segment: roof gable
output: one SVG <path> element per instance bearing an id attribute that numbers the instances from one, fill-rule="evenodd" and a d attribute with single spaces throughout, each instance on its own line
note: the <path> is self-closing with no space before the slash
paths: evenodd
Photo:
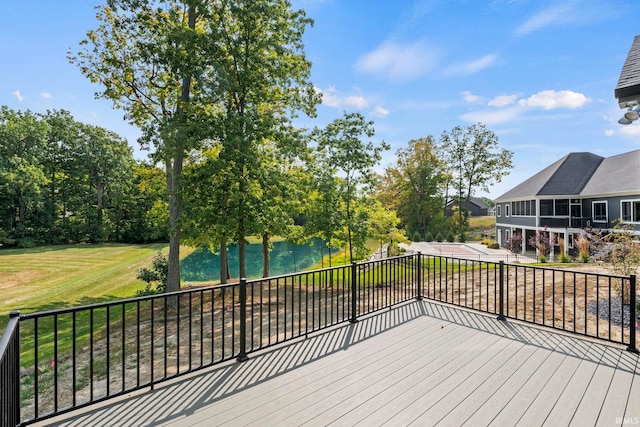
<path id="1" fill-rule="evenodd" d="M 578 195 L 583 189 L 604 158 L 591 153 L 584 153 L 570 153 L 517 186 L 497 198 L 499 200 L 520 199 L 524 198 L 548 195 Z"/>
<path id="2" fill-rule="evenodd" d="M 636 150 L 631 152 L 605 158 L 582 191 L 580 195 L 598 195 L 620 193 L 635 193 L 640 194 L 640 150 Z"/>
<path id="3" fill-rule="evenodd" d="M 619 80 L 614 92 L 615 96 L 618 100 L 620 108 L 629 107 L 640 101 L 640 35 L 635 37 L 627 57 L 620 74 Z"/>
<path id="4" fill-rule="evenodd" d="M 586 153 L 573 153 L 569 154 L 553 174 L 548 181 L 547 180 L 536 195 L 579 195 L 604 158 L 593 154 L 584 152 Z"/>
<path id="5" fill-rule="evenodd" d="M 640 194 L 640 149 L 630 152 L 606 158 L 590 153 L 570 153 L 538 173 L 497 198 L 496 201 L 501 201 L 530 198 L 540 196 L 563 196 L 578 195 L 583 197 L 588 196 L 599 196 L 612 194 Z"/>

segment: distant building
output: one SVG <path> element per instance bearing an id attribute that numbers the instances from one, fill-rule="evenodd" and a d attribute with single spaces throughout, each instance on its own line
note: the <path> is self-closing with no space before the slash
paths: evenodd
<path id="1" fill-rule="evenodd" d="M 479 198 L 471 198 L 467 204 L 466 207 L 469 212 L 471 216 L 487 216 L 489 208 L 483 200 Z M 447 204 L 445 212 L 446 216 L 449 217 L 453 215 L 453 207 L 458 205 L 457 203 L 452 201 Z"/>

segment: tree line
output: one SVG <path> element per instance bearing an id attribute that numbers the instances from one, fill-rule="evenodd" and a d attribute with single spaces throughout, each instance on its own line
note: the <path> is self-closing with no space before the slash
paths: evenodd
<path id="1" fill-rule="evenodd" d="M 346 113 L 323 128 L 297 129 L 292 122 L 301 113 L 313 118 L 321 97 L 310 81 L 311 65 L 304 54 L 303 33 L 313 23 L 303 10 L 293 10 L 288 0 L 111 0 L 97 8 L 98 27 L 88 32 L 78 51 L 67 56 L 99 88 L 95 96 L 112 101 L 114 107 L 124 110 L 126 119 L 143 131 L 139 143 L 150 152 L 150 170 L 130 160 L 130 152 L 109 166 L 100 164 L 94 173 L 88 155 L 83 188 L 73 194 L 84 197 L 89 240 L 123 239 L 135 224 L 149 226 L 150 237 L 162 231 L 169 241 L 167 291 L 180 288 L 179 252 L 181 243 L 209 246 L 220 252 L 222 283 L 230 278 L 225 251 L 228 242 L 239 245 L 239 277 L 245 277 L 245 247 L 248 236 L 261 236 L 266 261 L 271 237 L 278 235 L 296 241 L 318 234 L 333 248 L 346 246 L 351 260 L 363 256 L 367 236 L 396 241 L 403 237 L 398 228 L 401 218 L 408 230 L 425 230 L 435 219 L 431 198 L 470 197 L 474 189 L 500 179 L 510 161 L 509 151 L 495 151 L 498 138 L 479 124 L 472 132 L 458 127 L 443 136 L 443 147 L 449 146 L 447 164 L 457 166 L 448 170 L 437 156 L 413 177 L 398 164 L 395 173 L 388 169 L 377 192 L 373 171 L 388 144 L 374 140 L 374 126 L 359 113 Z M 49 201 L 49 215 L 59 223 L 72 222 L 81 208 L 64 198 Z M 53 194 L 63 193 L 57 186 L 77 176 L 51 173 L 58 163 L 43 163 L 41 186 Z M 118 193 L 142 198 L 136 206 L 137 222 L 124 223 L 126 208 Z M 30 210 L 15 191 L 12 199 L 18 222 L 9 212 L 6 217 L 17 234 L 20 227 L 19 207 Z M 159 166 L 164 184 L 161 197 L 138 195 L 135 188 L 156 187 Z M 110 147 L 108 151 L 124 146 L 119 138 L 105 131 L 100 144 L 87 144 L 92 147 Z M 131 181 L 116 177 L 102 178 L 106 170 L 133 171 Z M 416 145 L 411 143 L 406 152 L 399 152 L 399 159 L 410 160 Z M 407 210 L 410 198 L 416 198 L 417 216 Z M 468 147 L 478 148 L 479 157 L 465 158 Z M 467 214 L 460 211 L 459 222 L 463 224 Z M 433 171 L 435 188 L 427 182 Z M 138 230 L 130 235 L 148 236 Z M 131 182 L 129 189 L 117 188 Z M 398 181 L 390 185 L 394 173 Z"/>
<path id="2" fill-rule="evenodd" d="M 161 170 L 133 159 L 131 149 L 123 138 L 103 128 L 77 122 L 67 111 L 49 111 L 45 114 L 15 111 L 3 106 L 0 110 L 0 247 L 29 247 L 37 245 L 88 242 L 116 241 L 137 243 L 162 239 L 166 235 L 165 214 L 162 208 L 163 183 Z"/>

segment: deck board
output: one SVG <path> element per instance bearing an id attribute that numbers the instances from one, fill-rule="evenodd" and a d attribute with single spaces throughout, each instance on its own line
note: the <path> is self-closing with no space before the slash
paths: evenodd
<path id="1" fill-rule="evenodd" d="M 511 321 L 499 321 L 492 316 L 426 301 L 410 303 L 376 313 L 355 323 L 340 326 L 252 354 L 246 363 L 228 362 L 193 375 L 167 382 L 146 393 L 139 392 L 42 422 L 36 425 L 83 426 L 255 426 L 324 425 L 347 426 L 394 425 L 571 425 L 615 425 L 617 418 L 640 417 L 640 364 L 637 356 L 622 347 Z"/>

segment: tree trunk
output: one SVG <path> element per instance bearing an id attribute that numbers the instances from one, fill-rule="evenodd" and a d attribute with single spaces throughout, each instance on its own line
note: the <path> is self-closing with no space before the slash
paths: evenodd
<path id="1" fill-rule="evenodd" d="M 270 261 L 269 254 L 270 256 L 269 245 L 269 236 L 266 232 L 262 237 L 262 244 L 263 266 L 263 278 L 269 277 L 270 273 Z"/>
<path id="2" fill-rule="evenodd" d="M 169 202 L 170 241 L 169 248 L 167 284 L 167 292 L 172 292 L 180 289 L 180 248 L 181 232 L 179 222 L 182 209 L 183 200 L 180 187 L 180 179 L 182 171 L 185 148 L 185 140 L 186 136 L 179 130 L 172 136 L 176 139 L 172 143 L 173 148 L 168 151 L 173 155 L 173 161 L 167 158 L 167 183 Z M 188 104 L 190 99 L 190 90 L 192 82 L 192 75 L 187 75 L 182 78 L 181 85 L 180 103 L 176 109 L 176 116 L 180 119 L 187 120 L 184 109 L 184 106 Z M 193 4 L 190 4 L 188 11 L 188 27 L 193 30 L 196 26 L 197 13 Z"/>
<path id="3" fill-rule="evenodd" d="M 220 255 L 219 259 L 220 279 L 220 283 L 224 284 L 228 283 L 229 275 L 228 260 L 227 245 L 227 241 L 225 236 L 220 239 Z"/>
<path id="4" fill-rule="evenodd" d="M 179 155 L 173 161 L 169 158 L 166 159 L 166 175 L 169 203 L 169 223 L 170 227 L 168 265 L 167 284 L 167 292 L 173 292 L 180 289 L 180 268 L 179 264 L 180 256 L 180 231 L 178 223 L 181 207 L 181 198 L 178 193 L 177 178 L 180 176 L 182 160 Z"/>

